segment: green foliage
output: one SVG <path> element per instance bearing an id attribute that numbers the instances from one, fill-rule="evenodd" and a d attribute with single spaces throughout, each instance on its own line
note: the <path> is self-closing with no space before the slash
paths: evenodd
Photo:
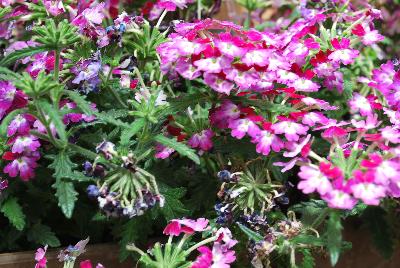
<path id="1" fill-rule="evenodd" d="M 165 203 L 164 205 L 160 210 L 164 217 L 167 221 L 178 218 L 182 217 L 188 214 L 189 212 L 185 207 L 183 203 L 179 200 L 186 194 L 186 189 L 182 187 L 180 188 L 171 188 L 163 184 L 159 184 L 160 192 L 164 197 L 165 199 Z"/>
<path id="2" fill-rule="evenodd" d="M 245 235 L 251 240 L 258 242 L 263 240 L 263 236 L 256 232 L 255 232 L 247 227 L 239 223 L 236 224 L 239 226 L 240 230 L 242 230 Z"/>
<path id="3" fill-rule="evenodd" d="M 34 37 L 32 39 L 42 44 L 49 50 L 60 50 L 71 45 L 80 40 L 80 36 L 77 32 L 77 28 L 69 23 L 67 20 L 63 20 L 56 25 L 55 21 L 52 19 L 47 19 L 44 26 L 38 26 L 33 29 Z"/>
<path id="4" fill-rule="evenodd" d="M 342 230 L 343 228 L 341 222 L 340 212 L 338 211 L 331 211 L 329 215 L 329 218 L 327 222 L 327 228 L 326 232 L 327 246 L 330 256 L 330 261 L 332 266 L 335 266 L 338 262 L 341 251 L 342 243 Z"/>
<path id="5" fill-rule="evenodd" d="M 382 208 L 378 207 L 374 207 L 370 206 L 363 212 L 362 216 L 369 230 L 373 243 L 376 248 L 384 258 L 389 259 L 393 255 L 394 249 L 394 243 L 393 239 L 394 235 L 387 221 L 387 213 Z"/>
<path id="6" fill-rule="evenodd" d="M 73 182 L 65 181 L 64 178 L 70 178 L 73 174 L 72 169 L 76 166 L 70 159 L 69 155 L 64 151 L 62 151 L 54 157 L 53 162 L 49 167 L 55 170 L 54 174 L 56 180 L 52 187 L 56 189 L 56 195 L 58 198 L 58 204 L 67 218 L 71 218 L 74 209 L 78 194 L 75 189 Z"/>
<path id="7" fill-rule="evenodd" d="M 26 72 L 25 71 L 19 79 L 14 81 L 14 86 L 24 91 L 28 96 L 33 97 L 39 97 L 47 94 L 52 91 L 58 92 L 62 90 L 62 86 L 54 80 L 50 75 L 46 75 L 44 71 L 41 71 L 35 79 Z"/>
<path id="8" fill-rule="evenodd" d="M 34 55 L 42 52 L 47 51 L 47 47 L 43 46 L 37 46 L 33 47 L 28 47 L 18 50 L 12 52 L 8 54 L 0 60 L 0 66 L 6 66 L 10 65 L 16 61 L 20 59 Z"/>
<path id="9" fill-rule="evenodd" d="M 124 40 L 124 44 L 127 48 L 132 54 L 137 55 L 138 60 L 156 60 L 157 56 L 156 49 L 158 45 L 166 41 L 166 36 L 167 30 L 165 33 L 161 33 L 157 28 L 153 28 L 147 23 L 143 24 L 141 29 L 136 29 L 130 32 Z"/>
<path id="10" fill-rule="evenodd" d="M 299 251 L 302 255 L 302 261 L 298 268 L 311 268 L 315 267 L 315 260 L 312 254 L 311 250 L 304 248 L 303 249 L 299 249 Z"/>
<path id="11" fill-rule="evenodd" d="M 150 219 L 148 214 L 143 215 L 143 216 L 130 219 L 123 224 L 115 230 L 118 237 L 120 237 L 120 245 L 122 250 L 120 252 L 120 260 L 123 261 L 131 254 L 126 250 L 126 246 L 130 243 L 135 242 L 135 243 L 139 241 L 139 240 L 146 241 L 147 237 L 152 231 L 152 220 Z"/>
<path id="12" fill-rule="evenodd" d="M 47 226 L 40 223 L 36 223 L 38 224 L 33 225 L 28 232 L 27 235 L 29 241 L 32 241 L 40 245 L 47 245 L 51 247 L 59 247 L 61 244 L 59 240 L 53 231 L 51 231 L 51 228 Z"/>
<path id="13" fill-rule="evenodd" d="M 67 218 L 71 218 L 75 205 L 75 201 L 76 203 L 78 193 L 76 191 L 72 182 L 67 182 L 63 180 L 59 179 L 56 179 L 56 181 L 53 185 L 53 188 L 56 188 L 56 195 L 58 198 L 58 204 L 61 208 L 64 214 Z"/>
<path id="14" fill-rule="evenodd" d="M 197 164 L 200 164 L 200 160 L 198 156 L 193 149 L 188 147 L 188 146 L 173 139 L 168 138 L 163 135 L 160 134 L 154 137 L 154 141 L 158 142 L 164 145 L 165 146 L 172 148 L 177 151 L 180 155 L 185 156 L 192 160 L 193 161 Z"/>
<path id="15" fill-rule="evenodd" d="M 6 15 L 11 12 L 12 9 L 11 6 L 7 6 L 9 7 L 4 7 L 0 8 L 0 19 L 1 19 Z"/>
<path id="16" fill-rule="evenodd" d="M 1 203 L 0 211 L 8 218 L 10 222 L 16 229 L 20 231 L 24 229 L 26 222 L 26 217 L 23 211 L 21 206 L 19 205 L 18 200 L 16 197 L 10 197 Z"/>
<path id="17" fill-rule="evenodd" d="M 136 120 L 128 127 L 121 132 L 120 141 L 121 146 L 129 146 L 130 141 L 132 137 L 142 129 L 145 125 L 145 119 L 141 118 Z"/>

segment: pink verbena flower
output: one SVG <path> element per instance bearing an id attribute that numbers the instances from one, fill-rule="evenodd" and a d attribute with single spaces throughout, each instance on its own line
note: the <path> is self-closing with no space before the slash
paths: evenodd
<path id="1" fill-rule="evenodd" d="M 352 29 L 352 33 L 360 37 L 363 44 L 366 45 L 371 45 L 384 40 L 384 36 L 380 35 L 378 31 L 376 30 L 371 30 L 369 25 L 365 24 L 358 24 Z"/>
<path id="2" fill-rule="evenodd" d="M 35 260 L 37 263 L 35 264 L 35 268 L 46 268 L 47 260 L 47 258 L 45 256 L 47 249 L 48 246 L 46 244 L 46 246 L 42 248 L 38 248 L 35 254 Z"/>
<path id="3" fill-rule="evenodd" d="M 7 136 L 10 137 L 16 134 L 24 135 L 28 133 L 30 129 L 31 123 L 35 120 L 32 116 L 24 114 L 18 114 L 10 123 L 8 126 L 7 131 Z"/>
<path id="4" fill-rule="evenodd" d="M 89 260 L 84 260 L 86 261 L 81 261 L 79 265 L 80 265 L 80 268 L 91 268 L 93 267 L 91 261 Z M 96 266 L 96 268 L 103 268 L 105 267 L 101 264 L 99 262 Z"/>
<path id="5" fill-rule="evenodd" d="M 165 159 L 169 157 L 175 150 L 169 147 L 167 147 L 161 144 L 157 143 L 155 149 L 156 150 L 155 157 L 159 159 Z"/>
<path id="6" fill-rule="evenodd" d="M 1 120 L 6 113 L 7 109 L 8 110 L 11 108 L 17 91 L 16 89 L 10 82 L 6 81 L 0 81 L 0 118 Z"/>
<path id="7" fill-rule="evenodd" d="M 237 139 L 241 139 L 247 134 L 251 137 L 255 137 L 259 132 L 260 130 L 258 126 L 252 121 L 250 119 L 244 118 L 243 119 L 239 119 L 233 120 L 230 122 L 228 127 L 232 130 L 231 135 Z"/>
<path id="8" fill-rule="evenodd" d="M 77 26 L 82 30 L 87 27 L 88 27 L 101 24 L 105 16 L 104 15 L 105 3 L 101 3 L 91 8 L 87 8 L 80 14 L 76 17 L 74 19 L 72 22 L 73 25 Z"/>
<path id="9" fill-rule="evenodd" d="M 22 154 L 13 154 L 12 152 L 8 152 L 4 153 L 2 158 L 11 162 L 7 164 L 4 168 L 3 172 L 8 174 L 11 177 L 16 177 L 20 175 L 21 179 L 27 181 L 35 176 L 34 170 L 37 166 L 37 161 L 40 157 L 40 155 L 37 151 L 35 152 L 25 152 Z"/>
<path id="10" fill-rule="evenodd" d="M 284 147 L 284 144 L 282 140 L 271 132 L 267 130 L 262 130 L 253 137 L 252 142 L 257 144 L 256 147 L 256 152 L 268 156 L 271 150 L 271 147 L 273 151 L 278 152 Z"/>
<path id="11" fill-rule="evenodd" d="M 200 218 L 196 220 L 186 219 L 180 219 L 182 220 L 175 219 L 170 222 L 165 228 L 163 232 L 166 236 L 167 235 L 179 236 L 181 233 L 192 234 L 195 232 L 201 232 L 207 229 L 208 225 L 208 220 L 204 218 Z"/>
<path id="12" fill-rule="evenodd" d="M 15 138 L 9 140 L 8 144 L 12 144 L 12 153 L 16 153 L 31 152 L 36 151 L 40 146 L 40 142 L 39 142 L 37 137 L 32 135 L 26 135 L 24 136 L 18 136 Z"/>
<path id="13" fill-rule="evenodd" d="M 221 106 L 220 106 L 210 113 L 210 120 L 211 124 L 216 126 L 219 128 L 227 128 L 231 120 L 238 119 L 240 116 L 240 111 L 239 107 L 235 104 L 228 100 L 226 100 L 222 102 Z"/>
<path id="14" fill-rule="evenodd" d="M 327 194 L 322 198 L 326 201 L 327 201 L 329 207 L 343 209 L 353 209 L 356 204 L 357 204 L 357 200 L 351 196 L 351 194 L 339 189 L 333 189 Z"/>
<path id="15" fill-rule="evenodd" d="M 284 134 L 287 140 L 290 141 L 298 141 L 301 134 L 302 135 L 306 135 L 309 128 L 309 127 L 303 125 L 289 120 L 285 120 L 280 122 L 279 122 L 272 125 L 272 131 L 273 129 L 276 134 Z"/>
<path id="16" fill-rule="evenodd" d="M 336 63 L 342 63 L 345 65 L 352 64 L 354 63 L 354 59 L 359 56 L 359 51 L 357 50 L 351 49 L 349 48 L 350 44 L 350 40 L 346 38 L 344 38 L 340 41 L 336 38 L 332 39 L 331 42 L 332 46 L 336 49 L 328 56 L 328 60 L 329 59 Z"/>
<path id="17" fill-rule="evenodd" d="M 210 150 L 213 146 L 212 140 L 211 139 L 214 135 L 213 131 L 211 129 L 207 129 L 195 134 L 189 139 L 188 144 L 190 146 L 193 148 L 198 148 L 202 150 L 202 151 L 206 151 Z"/>
<path id="18" fill-rule="evenodd" d="M 62 0 L 43 0 L 44 5 L 48 13 L 54 16 L 57 16 L 65 12 L 66 11 L 63 4 Z"/>
<path id="19" fill-rule="evenodd" d="M 304 194 L 309 194 L 314 192 L 317 191 L 320 195 L 324 195 L 331 191 L 333 188 L 329 179 L 329 178 L 318 169 L 310 166 L 301 166 L 300 171 L 298 175 L 302 180 L 300 181 L 298 185 L 298 189 L 302 190 Z"/>

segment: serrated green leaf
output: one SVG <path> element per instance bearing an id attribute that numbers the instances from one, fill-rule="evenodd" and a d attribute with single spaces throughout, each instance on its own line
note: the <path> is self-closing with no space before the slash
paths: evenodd
<path id="1" fill-rule="evenodd" d="M 0 61 L 0 66 L 7 66 L 13 63 L 19 59 L 20 59 L 34 55 L 48 50 L 49 49 L 45 46 L 37 46 L 35 47 L 28 47 L 12 52 L 6 56 L 1 60 Z"/>
<path id="2" fill-rule="evenodd" d="M 301 264 L 300 263 L 299 268 L 314 268 L 315 266 L 315 260 L 310 250 L 308 249 L 300 249 L 299 251 L 301 252 L 303 256 Z"/>
<path id="3" fill-rule="evenodd" d="M 160 143 L 164 145 L 165 146 L 172 148 L 177 151 L 180 155 L 185 156 L 192 160 L 193 161 L 197 164 L 200 164 L 200 159 L 193 149 L 188 147 L 188 146 L 173 139 L 168 138 L 160 134 L 154 137 L 155 141 Z"/>
<path id="4" fill-rule="evenodd" d="M 263 240 L 263 236 L 254 231 L 243 225 L 239 223 L 237 223 L 237 224 L 242 231 L 246 234 L 248 238 L 256 242 L 262 241 Z"/>
<path id="5" fill-rule="evenodd" d="M 341 222 L 340 212 L 338 211 L 331 211 L 329 215 L 329 218 L 327 224 L 327 233 L 326 231 L 327 239 L 327 246 L 330 256 L 330 261 L 332 266 L 335 266 L 338 262 L 341 250 L 342 242 L 342 230 L 343 228 Z"/>
<path id="6" fill-rule="evenodd" d="M 141 118 L 136 120 L 127 128 L 125 129 L 121 132 L 120 142 L 122 146 L 126 146 L 129 145 L 129 142 L 132 137 L 144 127 L 145 123 L 145 119 Z"/>
<path id="7" fill-rule="evenodd" d="M 74 91 L 67 90 L 66 93 L 70 99 L 74 102 L 81 111 L 87 115 L 91 115 L 95 113 L 94 112 L 92 108 L 91 109 L 90 104 L 85 98 L 85 97 Z"/>
<path id="8" fill-rule="evenodd" d="M 56 181 L 53 185 L 52 187 L 56 189 L 56 195 L 58 198 L 58 205 L 61 207 L 62 211 L 67 218 L 71 218 L 72 216 L 75 205 L 77 198 L 78 193 L 76 191 L 72 182 L 68 182 L 64 181 L 61 179 L 56 179 Z"/>
<path id="9" fill-rule="evenodd" d="M 56 236 L 54 232 L 52 232 L 50 227 L 47 226 L 40 223 L 33 225 L 28 232 L 27 237 L 29 241 L 32 241 L 40 245 L 47 245 L 51 247 L 59 247 L 61 244 L 59 240 Z"/>
<path id="10" fill-rule="evenodd" d="M 371 206 L 366 209 L 362 215 L 366 225 L 368 226 L 370 235 L 371 235 L 373 243 L 376 248 L 384 258 L 389 259 L 393 255 L 394 249 L 394 244 L 393 237 L 395 237 L 391 230 L 389 225 L 386 219 L 386 212 L 382 208 L 378 207 L 371 207 Z"/>
<path id="11" fill-rule="evenodd" d="M 165 204 L 164 205 L 160 210 L 166 220 L 168 221 L 172 219 L 179 218 L 189 213 L 189 210 L 186 209 L 184 205 L 180 200 L 186 193 L 186 189 L 182 187 L 180 188 L 171 188 L 167 186 L 164 184 L 160 184 L 159 187 L 160 193 L 164 196 L 165 200 Z"/>
<path id="12" fill-rule="evenodd" d="M 53 161 L 49 166 L 51 168 L 55 170 L 54 176 L 59 179 L 64 178 L 69 175 L 73 173 L 72 169 L 77 166 L 71 160 L 67 152 L 63 151 L 61 151 L 56 155 L 54 156 Z"/>
<path id="13" fill-rule="evenodd" d="M 4 214 L 4 216 L 8 218 L 10 222 L 16 229 L 20 231 L 24 229 L 26 223 L 25 218 L 26 218 L 25 214 L 24 214 L 21 206 L 19 205 L 18 200 L 16 197 L 11 197 L 3 202 L 1 205 L 0 211 Z"/>
<path id="14" fill-rule="evenodd" d="M 48 166 L 56 171 L 54 173 L 56 180 L 52 187 L 56 189 L 56 195 L 58 198 L 58 204 L 67 218 L 71 217 L 73 212 L 78 193 L 75 190 L 73 183 L 63 180 L 65 178 L 70 178 L 74 174 L 72 170 L 76 165 L 70 159 L 69 155 L 64 151 L 62 151 L 54 157 L 52 164 Z"/>

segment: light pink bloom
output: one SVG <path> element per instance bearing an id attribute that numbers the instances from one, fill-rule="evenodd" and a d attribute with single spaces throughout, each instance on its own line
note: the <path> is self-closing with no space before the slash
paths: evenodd
<path id="1" fill-rule="evenodd" d="M 354 92 L 353 97 L 349 102 L 349 105 L 352 111 L 355 112 L 361 112 L 359 113 L 363 116 L 368 116 L 372 115 L 373 111 L 373 108 L 370 102 L 367 98 L 363 96 L 358 93 Z"/>
<path id="2" fill-rule="evenodd" d="M 169 235 L 178 236 L 182 233 L 192 234 L 197 231 L 197 232 L 201 232 L 207 229 L 208 225 L 208 220 L 204 218 L 200 218 L 196 220 L 186 219 L 180 219 L 182 220 L 175 219 L 170 222 L 165 228 L 163 232 L 165 235 Z"/>
<path id="3" fill-rule="evenodd" d="M 65 12 L 65 9 L 62 0 L 43 0 L 44 5 L 48 13 L 49 13 L 54 16 L 57 16 Z"/>
<path id="4" fill-rule="evenodd" d="M 10 82 L 6 81 L 0 81 L 0 120 L 2 119 L 5 114 L 7 110 L 11 108 L 14 98 L 16 94 L 16 89 Z"/>
<path id="5" fill-rule="evenodd" d="M 207 129 L 195 134 L 189 139 L 188 144 L 190 146 L 193 148 L 198 148 L 204 151 L 206 151 L 210 150 L 213 146 L 212 140 L 211 139 L 214 135 L 214 134 L 211 129 Z"/>
<path id="6" fill-rule="evenodd" d="M 199 70 L 209 73 L 219 73 L 225 68 L 229 67 L 232 60 L 226 57 L 219 57 L 217 58 L 207 58 L 198 60 L 194 62 L 194 64 L 198 69 Z"/>
<path id="7" fill-rule="evenodd" d="M 341 41 L 337 41 L 339 40 L 335 38 L 331 41 L 333 47 L 336 49 L 328 56 L 328 58 L 336 63 L 342 63 L 345 65 L 352 64 L 354 63 L 354 59 L 359 56 L 359 51 L 357 50 L 351 49 L 349 48 L 350 44 L 350 40 L 344 37 Z"/>
<path id="8" fill-rule="evenodd" d="M 7 136 L 10 137 L 18 133 L 24 135 L 28 133 L 30 129 L 30 123 L 25 115 L 18 114 L 10 123 L 7 129 Z"/>
<path id="9" fill-rule="evenodd" d="M 242 62 L 247 65 L 249 66 L 253 66 L 255 65 L 263 67 L 268 65 L 269 63 L 269 59 L 271 55 L 271 50 L 265 49 L 255 49 L 257 50 L 248 51 L 242 58 Z"/>
<path id="10" fill-rule="evenodd" d="M 258 153 L 262 154 L 266 156 L 270 154 L 271 147 L 273 151 L 278 152 L 284 147 L 284 144 L 280 138 L 269 131 L 265 130 L 261 130 L 255 137 L 253 137 L 252 141 L 253 143 L 257 143 L 256 148 L 257 153 Z"/>
<path id="11" fill-rule="evenodd" d="M 204 76 L 204 82 L 214 90 L 217 92 L 229 95 L 234 86 L 234 84 L 225 80 L 219 78 L 217 75 L 209 73 L 205 73 Z"/>
<path id="12" fill-rule="evenodd" d="M 365 204 L 370 205 L 379 205 L 380 201 L 380 199 L 386 196 L 385 191 L 385 187 L 372 183 L 364 182 L 360 182 L 362 183 L 358 183 L 351 186 L 351 190 L 353 194 L 353 196 L 357 198 L 362 200 Z"/>
<path id="13" fill-rule="evenodd" d="M 35 259 L 37 263 L 35 264 L 35 268 L 46 268 L 47 260 L 45 256 L 47 249 L 48 246 L 47 245 L 43 248 L 38 248 L 35 254 Z"/>
<path id="14" fill-rule="evenodd" d="M 290 141 L 298 141 L 299 139 L 299 135 L 306 135 L 309 128 L 308 127 L 298 123 L 290 121 L 282 121 L 272 125 L 271 129 L 272 128 L 276 134 L 284 134 L 287 140 Z"/>
<path id="15" fill-rule="evenodd" d="M 357 204 L 357 200 L 354 198 L 349 194 L 341 190 L 335 189 L 331 191 L 326 195 L 322 197 L 327 202 L 329 207 L 343 209 L 353 209 L 356 204 Z"/>
<path id="16" fill-rule="evenodd" d="M 37 161 L 40 157 L 38 152 L 27 153 L 23 154 L 15 154 L 8 152 L 3 155 L 3 159 L 11 161 L 11 162 L 7 164 L 4 168 L 3 172 L 8 174 L 11 177 L 17 177 L 18 173 L 20 175 L 21 179 L 27 181 L 35 176 L 34 170 L 37 166 Z"/>
<path id="17" fill-rule="evenodd" d="M 300 171 L 297 175 L 302 179 L 299 183 L 297 187 L 304 193 L 307 194 L 312 193 L 316 191 L 321 195 L 325 195 L 326 194 L 332 190 L 332 186 L 330 181 L 329 180 L 319 169 L 309 166 L 301 166 Z"/>
<path id="18" fill-rule="evenodd" d="M 24 136 L 19 136 L 14 139 L 12 139 L 7 143 L 9 144 L 13 143 L 12 148 L 12 152 L 15 153 L 21 153 L 25 151 L 28 152 L 32 152 L 37 150 L 40 146 L 40 142 L 39 142 L 37 137 L 32 135 L 28 135 Z"/>
<path id="19" fill-rule="evenodd" d="M 230 122 L 228 127 L 232 130 L 231 135 L 236 138 L 239 139 L 243 138 L 247 133 L 250 137 L 256 137 L 260 130 L 258 126 L 252 121 L 250 119 L 244 118 L 243 119 L 239 119 L 233 120 Z"/>
<path id="20" fill-rule="evenodd" d="M 156 149 L 155 157 L 159 159 L 165 159 L 169 157 L 175 150 L 169 147 L 167 147 L 161 144 L 156 144 L 155 151 Z"/>

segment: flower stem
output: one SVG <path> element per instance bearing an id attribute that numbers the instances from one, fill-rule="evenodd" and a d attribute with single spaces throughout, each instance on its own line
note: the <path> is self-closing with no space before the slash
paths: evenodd
<path id="1" fill-rule="evenodd" d="M 55 52 L 55 58 L 54 75 L 54 80 L 58 82 L 59 80 L 59 73 L 60 69 L 59 71 L 60 54 L 60 50 L 58 49 L 56 49 Z"/>
<path id="2" fill-rule="evenodd" d="M 200 242 L 194 245 L 188 249 L 184 252 L 185 255 L 189 255 L 191 252 L 204 245 L 214 241 L 217 240 L 218 237 L 217 236 L 213 236 Z"/>
<path id="3" fill-rule="evenodd" d="M 168 11 L 166 10 L 164 10 L 159 19 L 155 27 L 156 28 L 158 29 L 166 15 Z"/>

